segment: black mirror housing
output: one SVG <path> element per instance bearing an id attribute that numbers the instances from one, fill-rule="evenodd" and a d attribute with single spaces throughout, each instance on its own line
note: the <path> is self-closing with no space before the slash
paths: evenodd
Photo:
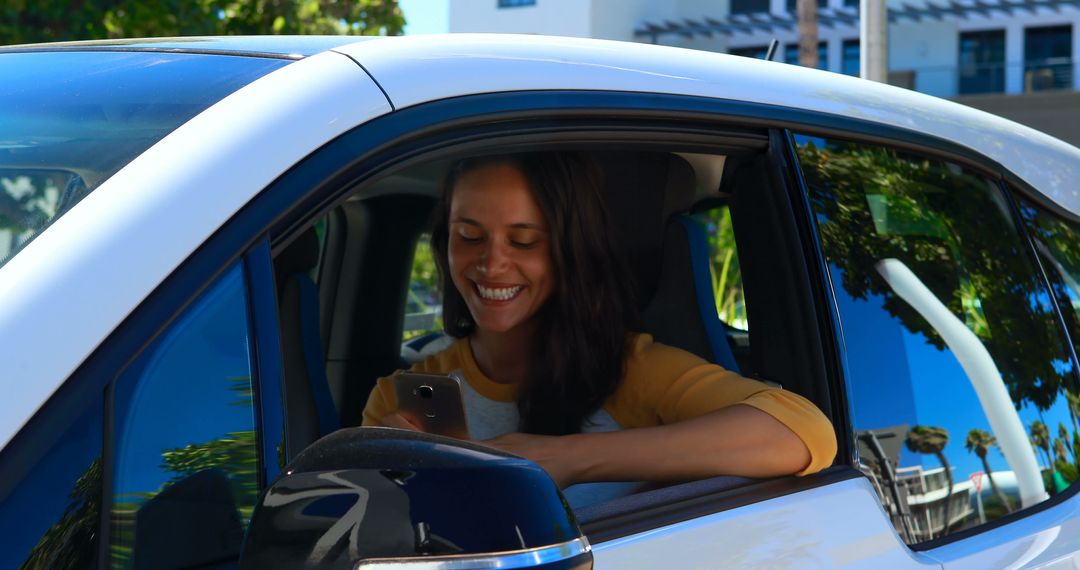
<path id="1" fill-rule="evenodd" d="M 590 562 L 591 556 L 573 514 L 553 481 L 539 466 L 524 459 L 469 442 L 426 434 L 386 428 L 345 428 L 316 441 L 290 463 L 256 506 L 243 548 L 241 568 L 353 568 L 362 560 L 475 555 L 540 549 L 573 542 L 583 544 Z"/>

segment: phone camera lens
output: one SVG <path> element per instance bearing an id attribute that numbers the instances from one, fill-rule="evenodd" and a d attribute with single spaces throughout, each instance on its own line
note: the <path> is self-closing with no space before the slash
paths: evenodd
<path id="1" fill-rule="evenodd" d="M 423 385 L 417 388 L 417 394 L 422 398 L 427 399 L 431 399 L 433 396 L 433 389 L 431 386 Z"/>

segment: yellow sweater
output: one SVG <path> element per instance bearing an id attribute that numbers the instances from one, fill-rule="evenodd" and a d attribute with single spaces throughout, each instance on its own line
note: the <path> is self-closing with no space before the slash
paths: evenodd
<path id="1" fill-rule="evenodd" d="M 654 342 L 649 334 L 640 334 L 635 337 L 628 355 L 624 377 L 616 391 L 603 406 L 623 430 L 675 423 L 735 404 L 749 405 L 771 415 L 790 429 L 804 442 L 811 454 L 810 464 L 797 475 L 811 474 L 831 465 L 837 449 L 834 431 L 828 419 L 808 400 L 796 394 L 749 379 L 710 363 L 686 351 Z M 475 392 L 489 399 L 501 402 L 515 402 L 519 386 L 494 382 L 479 370 L 466 339 L 461 339 L 445 350 L 411 367 L 414 372 L 444 374 L 459 368 Z M 397 408 L 392 376 L 379 379 L 363 412 L 363 425 L 376 425 L 380 418 Z"/>

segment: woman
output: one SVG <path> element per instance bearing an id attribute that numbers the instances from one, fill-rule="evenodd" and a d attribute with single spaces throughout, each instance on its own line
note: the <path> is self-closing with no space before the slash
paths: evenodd
<path id="1" fill-rule="evenodd" d="M 588 482 L 693 480 L 722 474 L 755 477 L 811 473 L 830 465 L 836 450 L 834 431 L 825 416 L 804 398 L 740 376 L 678 349 L 652 342 L 650 335 L 634 333 L 633 295 L 611 243 L 596 170 L 583 155 L 571 153 L 534 153 L 469 159 L 458 163 L 449 175 L 432 234 L 432 244 L 440 274 L 447 333 L 460 340 L 412 369 L 429 373 L 461 372 L 472 439 L 535 460 L 562 487 Z M 380 379 L 364 410 L 364 424 L 416 429 L 407 419 L 394 412 L 392 377 Z M 628 487 L 593 488 L 573 504 L 592 502 L 628 492 Z"/>

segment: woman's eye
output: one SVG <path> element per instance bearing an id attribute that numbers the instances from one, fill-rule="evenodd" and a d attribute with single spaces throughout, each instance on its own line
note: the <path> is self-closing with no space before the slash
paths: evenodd
<path id="1" fill-rule="evenodd" d="M 511 240 L 510 242 L 512 246 L 522 249 L 529 249 L 538 244 L 538 240 L 526 242 Z"/>
<path id="2" fill-rule="evenodd" d="M 462 242 L 469 243 L 474 243 L 478 242 L 483 238 L 479 235 L 474 235 L 462 233 L 457 234 Z"/>

